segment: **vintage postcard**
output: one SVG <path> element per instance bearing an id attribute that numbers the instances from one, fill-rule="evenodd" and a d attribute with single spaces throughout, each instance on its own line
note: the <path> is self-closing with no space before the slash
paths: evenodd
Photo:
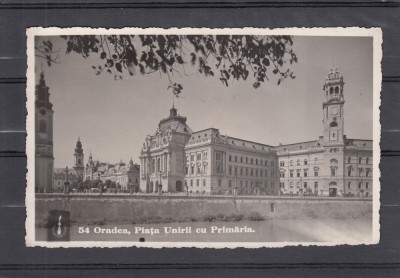
<path id="1" fill-rule="evenodd" d="M 26 245 L 50 247 L 153 247 L 250 248 L 301 245 L 375 244 L 379 242 L 380 146 L 380 129 L 379 114 L 381 83 L 382 34 L 380 28 L 352 28 L 218 29 L 149 29 L 31 28 L 27 30 L 28 69 L 27 74 L 27 134 Z"/>

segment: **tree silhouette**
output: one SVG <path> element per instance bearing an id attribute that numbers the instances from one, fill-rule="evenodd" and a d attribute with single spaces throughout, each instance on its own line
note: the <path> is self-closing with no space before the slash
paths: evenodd
<path id="1" fill-rule="evenodd" d="M 296 78 L 289 66 L 297 61 L 297 57 L 292 48 L 293 41 L 291 36 L 243 35 L 80 35 L 76 36 L 61 36 L 66 42 L 66 54 L 74 53 L 78 54 L 83 58 L 87 58 L 91 55 L 97 55 L 100 63 L 92 66 L 95 74 L 99 75 L 105 72 L 114 75 L 114 79 L 122 79 L 124 74 L 134 75 L 159 73 L 167 76 L 169 81 L 169 88 L 177 97 L 182 91 L 182 85 L 174 81 L 175 76 L 185 76 L 198 73 L 207 77 L 217 77 L 227 87 L 232 80 L 246 80 L 253 77 L 253 87 L 257 88 L 272 75 L 276 75 L 278 85 L 286 78 Z M 48 66 L 60 62 L 59 50 L 55 51 L 51 39 L 37 41 L 35 45 L 36 56 L 46 60 Z"/>

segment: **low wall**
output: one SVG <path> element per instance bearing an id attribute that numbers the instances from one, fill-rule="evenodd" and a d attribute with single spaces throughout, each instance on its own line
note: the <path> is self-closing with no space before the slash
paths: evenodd
<path id="1" fill-rule="evenodd" d="M 305 219 L 309 218 L 318 219 L 337 219 L 372 218 L 372 199 L 295 198 L 251 197 L 197 197 L 175 196 L 146 196 L 114 195 L 110 196 L 88 195 L 36 194 L 36 223 L 45 223 L 50 210 L 69 210 L 71 221 L 79 223 L 83 222 L 87 223 L 99 221 L 120 223 L 124 222 L 128 223 L 135 219 L 154 216 L 165 218 L 171 217 L 175 219 L 192 217 L 197 218 L 212 215 L 225 214 L 223 215 L 238 214 L 248 215 L 252 213 L 257 213 L 266 218 L 295 219 Z"/>

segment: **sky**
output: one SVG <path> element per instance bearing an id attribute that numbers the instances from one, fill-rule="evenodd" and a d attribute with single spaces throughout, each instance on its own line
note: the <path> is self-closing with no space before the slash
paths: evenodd
<path id="1" fill-rule="evenodd" d="M 168 78 L 159 74 L 126 76 L 121 80 L 115 81 L 113 77 L 107 74 L 96 75 L 90 66 L 99 64 L 95 56 L 85 59 L 74 54 L 66 55 L 63 40 L 57 37 L 52 39 L 56 49 L 59 46 L 61 63 L 48 67 L 38 58 L 35 65 L 36 79 L 38 81 L 40 70 L 44 71 L 46 83 L 50 90 L 50 99 L 53 104 L 54 116 L 54 167 L 73 166 L 74 147 L 79 136 L 83 146 L 86 164 L 90 150 L 94 158 L 104 162 L 116 163 L 121 160 L 127 162 L 132 158 L 134 162 L 139 163 L 139 154 L 146 135 L 154 133 L 160 120 L 167 117 L 173 101 L 180 115 L 187 117 L 187 123 L 194 132 L 211 127 L 218 128 L 222 134 L 270 145 L 287 144 L 319 139 L 323 132 L 322 118 L 323 84 L 331 67 L 337 67 L 344 77 L 344 100 L 345 133 L 349 138 L 372 139 L 372 104 L 373 50 L 371 38 L 361 37 L 309 37 L 294 37 L 293 49 L 298 57 L 298 63 L 291 66 L 297 78 L 284 80 L 279 87 L 275 81 L 263 83 L 259 89 L 253 89 L 253 80 L 231 82 L 228 88 L 216 78 L 209 78 L 195 74 L 183 77 L 175 76 L 175 80 L 181 83 L 184 89 L 180 98 L 173 98 L 171 91 L 167 90 Z"/>

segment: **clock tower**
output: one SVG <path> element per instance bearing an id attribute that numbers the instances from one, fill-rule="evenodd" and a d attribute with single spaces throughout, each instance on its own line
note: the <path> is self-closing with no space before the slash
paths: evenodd
<path id="1" fill-rule="evenodd" d="M 338 70 L 337 68 L 333 68 L 329 73 L 325 81 L 323 88 L 325 100 L 323 103 L 323 115 L 324 137 L 324 143 L 343 144 L 344 130 L 344 114 L 343 107 L 345 103 L 343 93 L 344 83 L 342 74 Z"/>

